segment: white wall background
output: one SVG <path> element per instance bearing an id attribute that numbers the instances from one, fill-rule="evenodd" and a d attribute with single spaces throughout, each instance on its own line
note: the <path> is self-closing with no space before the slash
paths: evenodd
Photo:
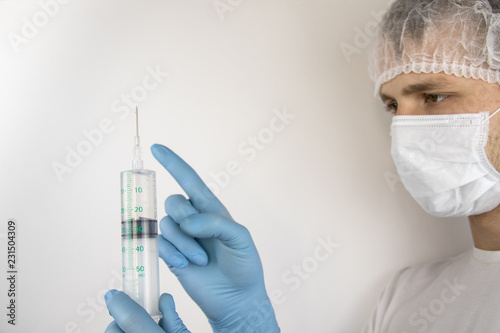
<path id="1" fill-rule="evenodd" d="M 389 151 L 389 126 L 391 119 L 374 95 L 367 71 L 366 29 L 370 32 L 377 16 L 388 4 L 388 0 L 232 0 L 232 10 L 219 17 L 212 0 L 87 1 L 71 0 L 48 9 L 54 16 L 45 15 L 41 6 L 55 1 L 0 1 L 0 277 L 6 277 L 6 242 L 7 220 L 14 217 L 18 224 L 18 295 L 17 324 L 14 328 L 6 323 L 7 280 L 0 279 L 0 332 L 103 332 L 111 320 L 101 296 L 110 288 L 121 288 L 117 274 L 121 267 L 120 236 L 119 172 L 130 167 L 134 119 L 113 111 L 113 102 L 123 106 L 120 95 L 135 92 L 141 112 L 142 142 L 146 147 L 156 142 L 167 145 L 191 164 L 207 182 L 213 182 L 213 174 L 224 169 L 229 160 L 239 161 L 243 171 L 220 190 L 219 196 L 237 221 L 250 228 L 263 260 L 268 291 L 281 291 L 283 296 L 275 308 L 283 332 L 360 332 L 388 279 L 399 269 L 412 264 L 456 254 L 472 246 L 466 220 L 442 220 L 429 217 L 415 203 L 397 180 Z M 181 316 L 192 332 L 211 332 L 205 318 L 163 264 L 161 270 L 161 291 L 173 293 Z M 51 164 L 64 163 L 69 149 L 75 149 L 86 140 L 83 132 L 97 128 L 103 119 L 109 119 L 114 127 L 70 173 L 64 173 L 60 182 Z M 237 147 L 267 127 L 276 110 L 286 109 L 296 117 L 251 161 Z M 158 172 L 158 203 L 161 216 L 164 198 L 181 190 L 148 152 L 145 165 Z M 149 66 L 171 73 L 143 102 L 136 95 Z M 309 267 L 320 237 L 342 244 L 326 261 Z M 291 267 L 304 263 L 312 273 L 291 283 Z M 347 58 L 340 47 L 350 45 L 352 52 Z M 27 21 L 40 25 L 26 29 Z"/>

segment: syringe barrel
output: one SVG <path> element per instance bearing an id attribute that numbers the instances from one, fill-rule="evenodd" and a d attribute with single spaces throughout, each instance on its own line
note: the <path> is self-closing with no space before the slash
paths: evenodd
<path id="1" fill-rule="evenodd" d="M 122 231 L 122 263 L 123 291 L 144 308 L 155 320 L 162 317 L 158 304 L 159 298 L 159 271 L 158 248 L 158 227 L 156 209 L 156 179 L 154 171 L 141 169 L 121 172 L 121 209 Z"/>

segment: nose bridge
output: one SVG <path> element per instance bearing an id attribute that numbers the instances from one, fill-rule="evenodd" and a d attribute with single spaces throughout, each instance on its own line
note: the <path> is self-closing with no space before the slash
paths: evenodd
<path id="1" fill-rule="evenodd" d="M 418 104 L 414 101 L 410 99 L 403 99 L 398 103 L 397 114 L 398 115 L 424 115 L 425 113 Z"/>

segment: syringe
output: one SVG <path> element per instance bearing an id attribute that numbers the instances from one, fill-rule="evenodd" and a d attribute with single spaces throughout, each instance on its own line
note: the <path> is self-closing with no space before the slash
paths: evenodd
<path id="1" fill-rule="evenodd" d="M 122 263 L 123 291 L 144 308 L 153 319 L 160 319 L 162 315 L 158 307 L 159 295 L 159 271 L 158 248 L 158 233 L 156 207 L 156 183 L 154 170 L 144 170 L 139 139 L 138 110 L 136 106 L 136 133 L 133 151 L 133 157 L 132 170 L 121 172 L 121 198 L 122 240 Z"/>

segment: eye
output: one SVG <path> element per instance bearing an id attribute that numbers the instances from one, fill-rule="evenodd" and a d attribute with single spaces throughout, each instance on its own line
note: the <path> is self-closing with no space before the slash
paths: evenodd
<path id="1" fill-rule="evenodd" d="M 394 114 L 398 113 L 397 112 L 398 105 L 396 101 L 390 101 L 385 104 L 385 106 L 387 111 L 392 113 Z"/>
<path id="2" fill-rule="evenodd" d="M 436 103 L 440 102 L 444 100 L 448 97 L 448 95 L 436 94 L 426 94 L 425 97 L 425 101 L 427 102 Z"/>

